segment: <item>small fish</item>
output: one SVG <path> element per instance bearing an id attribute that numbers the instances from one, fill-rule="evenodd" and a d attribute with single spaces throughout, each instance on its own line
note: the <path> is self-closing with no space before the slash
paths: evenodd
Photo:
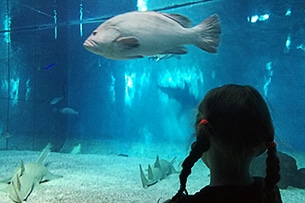
<path id="1" fill-rule="evenodd" d="M 128 154 L 125 154 L 121 153 L 119 154 L 118 155 L 118 156 L 125 157 L 129 157 Z"/>
<path id="2" fill-rule="evenodd" d="M 63 96 L 59 97 L 56 97 L 51 100 L 50 103 L 52 105 L 56 104 L 63 99 Z"/>
<path id="3" fill-rule="evenodd" d="M 210 53 L 216 53 L 220 41 L 221 27 L 217 15 L 213 15 L 195 27 L 191 27 L 191 22 L 187 17 L 177 14 L 169 14 L 151 11 L 134 11 L 115 16 L 100 25 L 86 40 L 83 45 L 87 50 L 103 57 L 116 60 L 140 58 L 147 56 L 152 56 L 160 54 L 187 54 L 187 49 L 183 45 L 192 44 Z"/>
<path id="4" fill-rule="evenodd" d="M 172 54 L 156 54 L 158 55 L 150 56 L 147 58 L 150 60 L 155 60 L 157 62 L 161 60 L 163 60 L 171 58 L 174 56 L 176 56 L 177 59 L 180 59 L 180 56 L 175 54 L 176 55 Z"/>
<path id="5" fill-rule="evenodd" d="M 67 107 L 59 109 L 59 112 L 63 114 L 76 115 L 80 114 L 78 113 L 80 112 L 76 111 L 73 109 L 69 107 Z"/>

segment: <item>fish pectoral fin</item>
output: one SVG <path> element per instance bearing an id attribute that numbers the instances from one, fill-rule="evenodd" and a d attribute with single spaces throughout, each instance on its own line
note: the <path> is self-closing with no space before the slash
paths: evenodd
<path id="1" fill-rule="evenodd" d="M 42 183 L 50 181 L 56 179 L 64 177 L 60 175 L 56 175 L 48 171 L 46 171 L 46 173 L 44 177 L 38 182 L 41 183 Z"/>
<path id="2" fill-rule="evenodd" d="M 12 177 L 7 178 L 2 180 L 0 180 L 0 183 L 6 184 L 10 184 L 12 180 Z"/>
<path id="3" fill-rule="evenodd" d="M 177 47 L 173 49 L 167 50 L 162 53 L 159 54 L 176 54 L 180 55 L 187 54 L 187 52 L 188 52 L 186 47 L 182 46 L 178 46 L 180 47 Z"/>
<path id="4" fill-rule="evenodd" d="M 157 154 L 156 160 L 154 164 L 154 167 L 157 168 L 161 168 L 159 158 L 159 157 Z"/>
<path id="5" fill-rule="evenodd" d="M 116 40 L 116 41 L 119 47 L 121 47 L 123 49 L 131 49 L 136 48 L 140 46 L 138 39 L 135 37 L 121 37 Z"/>

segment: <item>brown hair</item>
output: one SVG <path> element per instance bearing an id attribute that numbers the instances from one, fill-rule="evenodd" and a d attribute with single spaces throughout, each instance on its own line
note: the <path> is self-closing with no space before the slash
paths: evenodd
<path id="1" fill-rule="evenodd" d="M 187 178 L 191 173 L 191 169 L 197 160 L 201 158 L 202 154 L 210 148 L 210 136 L 214 137 L 221 142 L 233 149 L 239 150 L 238 153 L 245 151 L 245 149 L 255 147 L 263 143 L 272 143 L 274 139 L 274 129 L 268 108 L 263 98 L 257 90 L 250 86 L 244 86 L 232 84 L 228 84 L 211 90 L 208 92 L 199 106 L 195 124 L 196 136 L 196 141 L 192 144 L 192 148 L 188 156 L 184 161 L 182 165 L 182 170 L 180 174 L 180 188 L 177 194 L 172 198 L 172 202 L 177 202 L 184 194 L 187 195 L 186 186 Z M 262 202 L 275 202 L 275 184 L 280 180 L 279 169 L 279 160 L 276 154 L 276 145 L 271 145 L 267 147 L 266 172 L 264 193 Z M 205 125 L 199 124 L 202 119 L 208 120 L 208 124 Z"/>

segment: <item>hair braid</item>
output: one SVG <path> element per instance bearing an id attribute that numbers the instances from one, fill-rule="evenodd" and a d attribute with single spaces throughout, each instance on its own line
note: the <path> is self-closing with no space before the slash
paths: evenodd
<path id="1" fill-rule="evenodd" d="M 202 132 L 201 136 L 198 136 L 196 141 L 192 144 L 192 148 L 187 158 L 183 161 L 182 166 L 182 170 L 179 176 L 180 182 L 180 188 L 176 195 L 172 198 L 172 201 L 175 202 L 179 201 L 179 200 L 185 191 L 186 196 L 188 194 L 186 188 L 186 184 L 188 176 L 191 174 L 191 170 L 194 165 L 200 158 L 204 152 L 208 150 L 210 146 L 210 144 L 208 136 L 205 132 L 207 127 L 206 126 L 201 128 Z"/>
<path id="2" fill-rule="evenodd" d="M 276 154 L 276 147 L 275 145 L 273 146 L 268 147 L 267 153 L 266 164 L 266 171 L 265 184 L 265 188 L 264 186 L 265 193 L 263 197 L 263 202 L 269 203 L 276 202 L 275 199 L 276 196 L 275 191 L 275 187 L 277 183 L 280 179 L 280 168 L 279 159 Z"/>

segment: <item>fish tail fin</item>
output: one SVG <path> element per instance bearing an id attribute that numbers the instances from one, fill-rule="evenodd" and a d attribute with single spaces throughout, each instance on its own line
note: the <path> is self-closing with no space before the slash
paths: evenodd
<path id="1" fill-rule="evenodd" d="M 221 28 L 220 23 L 218 16 L 214 14 L 192 29 L 195 29 L 198 34 L 199 32 L 199 38 L 194 44 L 203 50 L 204 50 L 210 53 L 217 53 L 217 49 L 220 41 Z"/>

